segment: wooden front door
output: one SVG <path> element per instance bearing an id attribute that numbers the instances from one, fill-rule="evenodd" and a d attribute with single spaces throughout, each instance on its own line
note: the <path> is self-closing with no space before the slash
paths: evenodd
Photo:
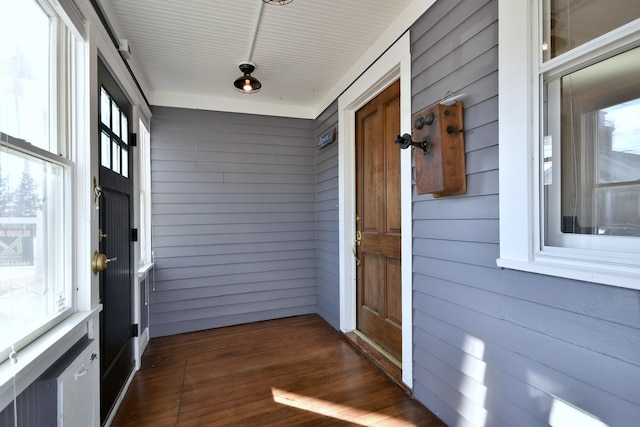
<path id="1" fill-rule="evenodd" d="M 99 137 L 99 182 L 101 189 L 99 208 L 99 221 L 101 232 L 99 251 L 112 260 L 100 274 L 99 294 L 103 309 L 100 314 L 100 368 L 101 421 L 103 425 L 134 366 L 134 336 L 132 309 L 133 293 L 131 220 L 133 183 L 132 156 L 129 135 L 131 127 L 131 107 L 121 90 L 99 60 L 100 102 Z"/>
<path id="2" fill-rule="evenodd" d="M 401 207 L 400 150 L 393 140 L 400 130 L 400 84 L 396 81 L 356 113 L 356 253 L 358 258 L 357 275 L 357 329 L 401 361 L 402 350 L 401 261 Z"/>

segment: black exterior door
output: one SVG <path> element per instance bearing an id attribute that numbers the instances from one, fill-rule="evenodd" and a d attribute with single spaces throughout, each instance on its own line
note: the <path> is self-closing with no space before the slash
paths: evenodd
<path id="1" fill-rule="evenodd" d="M 133 291 L 132 250 L 132 241 L 131 237 L 133 176 L 130 137 L 131 106 L 116 83 L 101 62 L 99 62 L 100 108 L 99 184 L 102 190 L 99 209 L 100 236 L 100 252 L 111 260 L 100 274 L 100 297 L 103 307 L 100 318 L 101 424 L 107 419 L 117 398 L 134 366 L 132 310 Z"/>

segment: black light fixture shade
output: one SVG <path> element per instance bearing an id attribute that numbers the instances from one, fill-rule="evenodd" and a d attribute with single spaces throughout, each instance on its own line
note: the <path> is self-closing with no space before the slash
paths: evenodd
<path id="1" fill-rule="evenodd" d="M 272 5 L 285 5 L 290 3 L 294 0 L 263 0 L 264 3 Z"/>
<path id="2" fill-rule="evenodd" d="M 246 94 L 250 94 L 258 92 L 261 88 L 261 84 L 259 80 L 251 76 L 251 74 L 255 69 L 255 64 L 248 62 L 243 63 L 239 64 L 239 69 L 243 72 L 243 76 L 239 77 L 234 81 L 234 85 L 238 91 Z"/>

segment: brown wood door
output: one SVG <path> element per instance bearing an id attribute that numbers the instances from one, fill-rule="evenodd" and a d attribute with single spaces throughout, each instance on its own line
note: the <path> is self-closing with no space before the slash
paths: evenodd
<path id="1" fill-rule="evenodd" d="M 356 251 L 359 261 L 357 269 L 357 329 L 400 360 L 402 352 L 401 329 L 402 310 L 401 301 L 401 196 L 400 173 L 400 151 L 393 140 L 400 130 L 400 81 L 396 81 L 356 113 L 356 234 L 355 238 L 360 241 Z"/>

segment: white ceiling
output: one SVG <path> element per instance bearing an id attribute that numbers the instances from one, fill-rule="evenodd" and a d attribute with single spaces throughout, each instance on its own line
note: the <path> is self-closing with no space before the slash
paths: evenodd
<path id="1" fill-rule="evenodd" d="M 130 63 L 151 104 L 309 118 L 314 118 L 434 2 L 429 0 L 295 0 L 286 6 L 266 5 L 260 0 L 100 0 L 119 39 L 128 39 L 132 53 Z M 257 65 L 253 75 L 264 84 L 259 93 L 249 95 L 240 93 L 233 87 L 233 81 L 241 75 L 238 63 L 248 58 Z M 255 33 L 255 43 L 251 52 Z"/>

